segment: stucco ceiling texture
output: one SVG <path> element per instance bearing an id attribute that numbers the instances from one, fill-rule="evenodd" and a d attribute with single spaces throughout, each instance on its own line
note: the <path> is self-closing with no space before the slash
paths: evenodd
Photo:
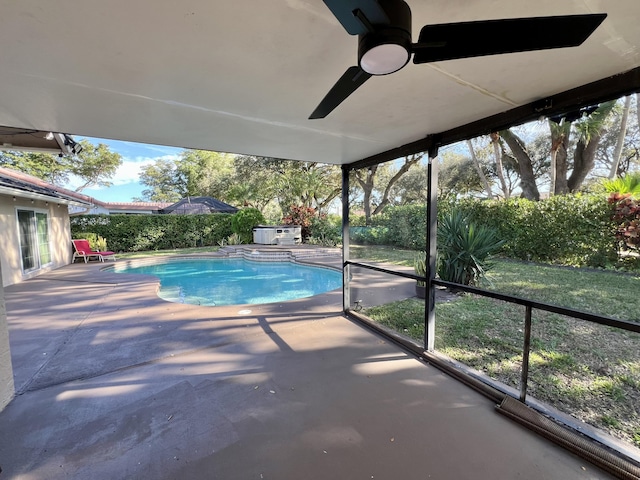
<path id="1" fill-rule="evenodd" d="M 608 13 L 606 21 L 579 47 L 438 62 L 419 66 L 411 63 L 395 74 L 372 78 L 325 119 L 308 120 L 310 114 L 348 66 L 357 65 L 357 37 L 348 34 L 321 0 L 153 0 L 74 1 L 0 0 L 0 125 L 156 144 L 341 164 L 350 163 L 391 148 L 640 66 L 640 1 L 568 0 L 515 1 L 511 0 L 408 0 L 413 14 L 413 42 L 423 25 L 475 20 L 592 13 Z"/>

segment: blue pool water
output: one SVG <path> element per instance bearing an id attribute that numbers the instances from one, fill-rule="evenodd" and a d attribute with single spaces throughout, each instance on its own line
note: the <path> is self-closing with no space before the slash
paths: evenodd
<path id="1" fill-rule="evenodd" d="M 116 264 L 112 271 L 119 273 L 132 273 L 153 275 L 159 277 L 161 285 L 158 295 L 165 300 L 172 302 L 211 306 L 271 303 L 308 297 L 339 288 L 343 285 L 341 272 L 324 268 L 313 267 L 287 262 L 255 262 L 239 259 L 184 259 L 149 265 L 130 267 Z"/>

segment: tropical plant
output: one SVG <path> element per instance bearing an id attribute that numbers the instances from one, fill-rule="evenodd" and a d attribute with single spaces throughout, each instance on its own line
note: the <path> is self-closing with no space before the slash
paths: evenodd
<path id="1" fill-rule="evenodd" d="M 303 240 L 307 239 L 311 234 L 310 228 L 312 224 L 313 220 L 316 216 L 316 209 L 310 207 L 291 205 L 288 213 L 282 220 L 282 225 L 295 225 L 301 227 L 301 234 Z"/>
<path id="2" fill-rule="evenodd" d="M 253 228 L 265 222 L 264 218 L 261 212 L 255 208 L 246 208 L 233 215 L 232 220 L 232 231 L 240 236 L 243 243 L 252 243 L 253 237 Z"/>
<path id="3" fill-rule="evenodd" d="M 240 245 L 243 243 L 240 235 L 236 233 L 233 233 L 233 234 L 227 237 L 225 241 L 227 246 L 228 245 Z"/>
<path id="4" fill-rule="evenodd" d="M 629 249 L 638 250 L 640 247 L 640 202 L 632 197 L 629 193 L 624 194 L 614 193 L 608 198 L 613 207 L 613 211 L 612 218 L 616 225 L 616 230 L 615 235 L 621 249 Z"/>
<path id="5" fill-rule="evenodd" d="M 439 277 L 443 280 L 465 285 L 477 285 L 492 265 L 489 261 L 491 255 L 497 253 L 505 241 L 498 238 L 497 230 L 487 226 L 473 224 L 459 209 L 453 209 L 449 214 L 444 216 L 438 225 L 437 238 L 438 251 L 437 270 Z"/>
<path id="6" fill-rule="evenodd" d="M 624 177 L 612 179 L 606 179 L 602 181 L 605 191 L 609 193 L 614 193 L 625 195 L 627 194 L 633 197 L 640 197 L 640 172 L 635 172 L 625 175 Z"/>
<path id="7" fill-rule="evenodd" d="M 77 232 L 72 234 L 72 238 L 77 239 L 86 239 L 89 243 L 92 250 L 97 251 L 107 251 L 107 242 L 105 238 L 95 233 L 91 232 Z"/>
<path id="8" fill-rule="evenodd" d="M 426 277 L 426 270 L 427 272 L 426 263 L 426 252 L 421 252 L 415 257 L 414 262 L 414 268 L 415 274 L 422 277 Z M 417 280 L 417 286 L 426 286 L 426 282 L 421 280 Z"/>

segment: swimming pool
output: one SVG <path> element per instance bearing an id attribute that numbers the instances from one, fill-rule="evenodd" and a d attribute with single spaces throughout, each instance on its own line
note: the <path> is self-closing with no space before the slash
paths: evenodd
<path id="1" fill-rule="evenodd" d="M 158 295 L 163 299 L 171 302 L 210 306 L 271 303 L 309 297 L 342 287 L 342 272 L 326 268 L 303 265 L 291 262 L 256 262 L 238 258 L 199 258 L 197 259 L 175 259 L 158 263 L 129 266 L 125 264 L 116 264 L 108 269 L 116 273 L 147 274 L 157 276 L 161 284 Z"/>

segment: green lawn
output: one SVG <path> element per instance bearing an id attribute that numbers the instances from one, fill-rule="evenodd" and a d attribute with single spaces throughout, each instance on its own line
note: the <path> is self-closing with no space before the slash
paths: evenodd
<path id="1" fill-rule="evenodd" d="M 365 263 L 368 262 L 381 262 L 409 266 L 413 266 L 413 261 L 418 252 L 411 250 L 381 246 L 372 246 L 350 245 L 349 251 L 351 260 L 360 260 Z"/>
<path id="2" fill-rule="evenodd" d="M 582 420 L 640 447 L 640 335 L 534 310 L 528 394 Z M 524 307 L 463 293 L 455 301 L 439 303 L 436 308 L 436 349 L 508 385 L 519 388 L 524 322 Z M 489 276 L 491 283 L 482 287 L 509 294 L 628 320 L 640 321 L 640 277 L 620 273 L 538 265 L 502 260 L 497 260 Z M 368 309 L 364 313 L 376 321 L 420 342 L 423 338 L 424 302 L 414 298 Z M 374 255 L 367 246 L 367 258 L 397 263 L 407 252 L 390 251 L 387 255 L 380 249 Z"/>

